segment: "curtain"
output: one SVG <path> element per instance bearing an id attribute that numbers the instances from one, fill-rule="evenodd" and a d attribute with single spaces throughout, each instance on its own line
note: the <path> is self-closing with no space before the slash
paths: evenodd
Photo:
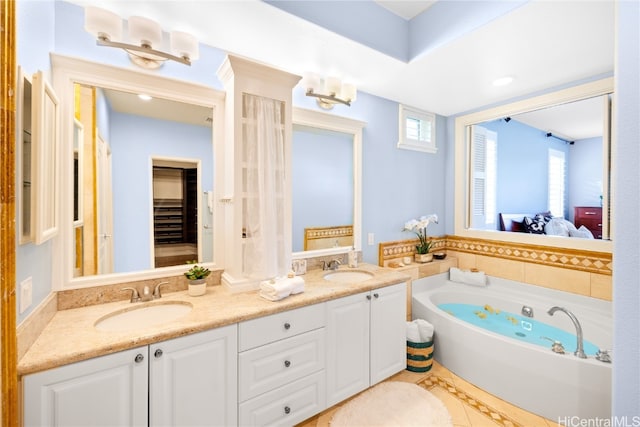
<path id="1" fill-rule="evenodd" d="M 243 118 L 244 122 L 243 139 L 243 167 L 244 199 L 243 214 L 245 242 L 243 257 L 243 275 L 254 278 L 262 279 L 286 275 L 290 268 L 290 256 L 285 236 L 285 192 L 284 123 L 283 102 L 248 94 L 243 94 Z"/>

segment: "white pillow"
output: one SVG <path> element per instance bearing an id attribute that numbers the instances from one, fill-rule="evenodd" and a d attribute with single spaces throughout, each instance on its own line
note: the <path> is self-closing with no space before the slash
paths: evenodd
<path id="1" fill-rule="evenodd" d="M 566 223 L 572 224 L 567 221 L 563 218 L 559 217 L 554 217 L 545 225 L 544 230 L 545 234 L 559 236 L 568 237 L 570 229 Z"/>
<path id="2" fill-rule="evenodd" d="M 573 237 L 585 238 L 590 239 L 594 239 L 594 237 L 591 231 L 583 225 L 574 231 L 570 231 L 570 236 Z"/>

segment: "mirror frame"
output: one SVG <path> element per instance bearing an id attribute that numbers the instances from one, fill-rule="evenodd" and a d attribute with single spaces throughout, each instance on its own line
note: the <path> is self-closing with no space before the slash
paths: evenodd
<path id="1" fill-rule="evenodd" d="M 491 230 L 470 229 L 468 188 L 470 180 L 468 146 L 468 130 L 471 125 L 570 102 L 613 93 L 615 80 L 611 77 L 522 100 L 490 108 L 455 118 L 454 161 L 455 178 L 454 201 L 454 230 L 456 236 L 494 241 L 500 241 L 544 246 L 611 253 L 613 248 L 612 240 L 584 239 Z M 603 137 L 603 148 L 607 155 L 603 157 L 603 167 L 609 170 L 608 174 L 603 174 L 603 227 L 609 224 L 607 235 L 611 236 L 613 227 L 610 223 L 612 194 L 610 184 L 612 167 L 609 153 L 613 145 L 613 134 L 604 132 Z M 605 114 L 605 124 L 611 127 Z"/>
<path id="2" fill-rule="evenodd" d="M 366 126 L 366 122 L 307 109 L 293 107 L 292 116 L 292 122 L 293 126 L 298 125 L 344 133 L 352 135 L 353 139 L 353 174 L 354 182 L 353 219 L 353 248 L 357 251 L 361 251 L 362 246 L 361 237 L 361 224 L 362 214 L 361 210 L 362 184 L 362 130 Z M 292 253 L 292 259 L 300 259 L 334 255 L 347 253 L 352 250 L 352 247 L 343 246 L 341 247 L 295 252 Z"/>
<path id="3" fill-rule="evenodd" d="M 77 83 L 132 92 L 143 92 L 152 96 L 187 103 L 200 105 L 211 108 L 213 121 L 212 138 L 215 153 L 216 141 L 224 140 L 224 106 L 225 92 L 214 89 L 208 86 L 131 69 L 127 69 L 51 53 L 54 86 L 60 100 L 61 157 L 60 162 L 61 180 L 60 193 L 61 209 L 60 224 L 61 238 L 55 239 L 53 254 L 54 254 L 53 290 L 78 288 L 179 275 L 184 272 L 184 266 L 166 267 L 130 272 L 88 276 L 73 278 L 73 267 L 70 262 L 73 258 L 73 141 L 74 97 L 73 84 Z M 216 264 L 216 258 L 224 249 L 224 242 L 220 239 L 214 239 L 214 259 L 212 263 L 201 263 L 210 268 L 222 268 Z M 223 183 L 222 171 L 214 170 L 214 182 Z M 220 186 L 213 185 L 216 200 L 220 198 Z M 222 217 L 214 211 L 213 220 L 215 224 Z"/>

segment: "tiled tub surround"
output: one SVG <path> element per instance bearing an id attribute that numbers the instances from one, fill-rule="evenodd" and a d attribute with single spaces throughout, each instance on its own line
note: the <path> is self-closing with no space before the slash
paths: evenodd
<path id="1" fill-rule="evenodd" d="M 191 312 L 172 323 L 140 329 L 133 328 L 127 332 L 100 332 L 94 326 L 95 322 L 103 316 L 138 303 L 131 303 L 127 300 L 60 310 L 56 312 L 20 360 L 18 366 L 18 375 L 24 375 L 91 358 L 231 324 L 371 290 L 410 280 L 406 273 L 368 264 L 361 264 L 357 269 L 373 272 L 375 277 L 362 282 L 353 284 L 338 284 L 327 281 L 322 277 L 328 272 L 320 270 L 310 270 L 305 276 L 305 292 L 276 302 L 267 301 L 258 296 L 258 291 L 232 293 L 223 286 L 209 286 L 205 295 L 200 297 L 189 297 L 185 291 L 169 292 L 165 290 L 161 300 L 154 302 L 183 301 L 194 305 Z"/>
<path id="2" fill-rule="evenodd" d="M 602 349 L 610 349 L 612 342 L 612 311 L 610 302 L 549 289 L 532 289 L 531 285 L 492 277 L 488 278 L 488 286 L 480 287 L 450 282 L 446 273 L 413 282 L 413 315 L 433 323 L 435 330 L 435 359 L 445 367 L 478 387 L 529 411 L 553 420 L 574 416 L 584 419 L 608 419 L 611 415 L 611 364 L 596 360 L 592 353 L 587 359 L 578 358 L 568 351 L 564 354 L 555 354 L 550 348 L 532 344 L 482 329 L 449 314 L 436 306 L 443 303 L 464 303 L 490 307 L 487 315 L 491 316 L 491 309 L 519 315 L 523 304 L 533 308 L 533 319 L 566 331 L 574 335 L 571 342 L 564 342 L 565 348 L 575 348 L 575 328 L 569 318 L 561 313 L 549 317 L 547 310 L 553 306 L 567 307 L 580 320 L 585 339 Z M 518 334 L 536 334 L 536 329 L 523 325 Z"/>
<path id="3" fill-rule="evenodd" d="M 476 268 L 492 276 L 610 301 L 612 300 L 612 253 L 581 251 L 542 246 L 519 244 L 508 242 L 463 238 L 455 236 L 433 237 L 435 247 L 432 252 L 442 251 L 447 253 L 447 259 L 454 256 L 457 260 L 457 267 L 464 269 Z M 413 257 L 415 240 L 398 241 L 381 243 L 379 250 L 379 265 L 389 266 L 393 261 L 401 261 L 404 256 Z M 422 267 L 432 263 L 420 265 L 421 270 L 429 267 Z"/>

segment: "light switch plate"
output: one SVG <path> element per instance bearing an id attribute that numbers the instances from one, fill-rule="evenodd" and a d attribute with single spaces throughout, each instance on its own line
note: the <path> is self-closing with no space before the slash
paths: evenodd
<path id="1" fill-rule="evenodd" d="M 32 302 L 32 277 L 28 277 L 20 283 L 20 309 L 19 311 L 21 315 L 25 311 L 31 306 Z"/>

